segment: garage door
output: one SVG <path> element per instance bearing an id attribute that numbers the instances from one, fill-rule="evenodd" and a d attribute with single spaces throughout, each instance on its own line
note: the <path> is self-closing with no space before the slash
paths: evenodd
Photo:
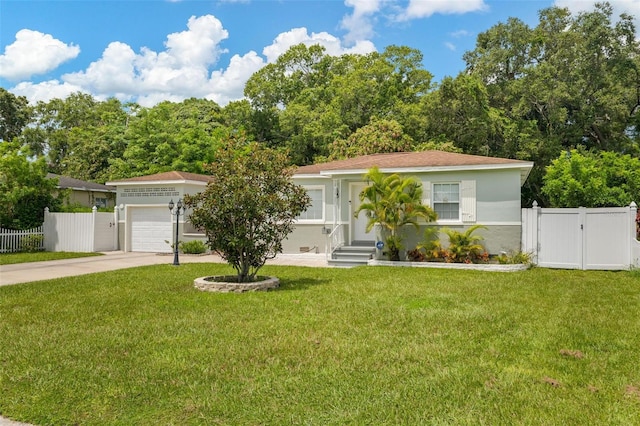
<path id="1" fill-rule="evenodd" d="M 135 252 L 171 252 L 172 250 L 170 245 L 173 241 L 172 235 L 173 231 L 171 214 L 166 206 L 164 207 L 151 207 L 131 208 L 131 250 Z"/>

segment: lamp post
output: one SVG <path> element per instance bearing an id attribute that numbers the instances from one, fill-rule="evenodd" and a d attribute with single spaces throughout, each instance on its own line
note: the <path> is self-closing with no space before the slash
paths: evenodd
<path id="1" fill-rule="evenodd" d="M 168 205 L 170 211 L 174 215 L 174 206 L 176 207 L 175 211 L 176 221 L 175 238 L 173 247 L 174 251 L 174 255 L 173 266 L 179 266 L 179 257 L 178 250 L 179 242 L 178 244 L 179 238 L 179 217 L 182 209 L 182 214 L 184 214 L 183 204 L 181 199 L 178 200 L 177 205 L 174 205 L 172 198 Z"/>

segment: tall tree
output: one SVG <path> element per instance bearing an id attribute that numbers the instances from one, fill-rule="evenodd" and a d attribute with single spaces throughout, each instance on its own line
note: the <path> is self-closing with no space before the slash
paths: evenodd
<path id="1" fill-rule="evenodd" d="M 28 159 L 31 155 L 26 148 L 20 146 L 19 142 L 15 141 L 0 143 L 0 206 L 0 225 L 5 228 L 20 229 L 27 229 L 42 225 L 44 217 L 44 207 L 55 209 L 60 205 L 61 194 L 55 194 L 57 181 L 47 178 L 47 167 L 43 157 L 34 161 Z"/>
<path id="2" fill-rule="evenodd" d="M 0 141 L 10 141 L 14 138 L 20 135 L 23 129 L 29 121 L 31 112 L 26 98 L 22 96 L 16 96 L 4 89 L 0 87 Z"/>

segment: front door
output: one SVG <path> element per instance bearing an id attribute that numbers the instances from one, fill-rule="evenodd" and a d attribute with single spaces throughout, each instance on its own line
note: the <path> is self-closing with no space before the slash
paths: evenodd
<path id="1" fill-rule="evenodd" d="M 350 213 L 351 217 L 350 236 L 352 242 L 357 241 L 359 242 L 364 241 L 375 241 L 375 237 L 373 228 L 368 234 L 366 230 L 368 219 L 364 211 L 361 211 L 357 218 L 354 215 L 361 203 L 359 196 L 360 192 L 365 188 L 366 184 L 363 182 L 350 183 L 350 204 L 351 208 Z"/>

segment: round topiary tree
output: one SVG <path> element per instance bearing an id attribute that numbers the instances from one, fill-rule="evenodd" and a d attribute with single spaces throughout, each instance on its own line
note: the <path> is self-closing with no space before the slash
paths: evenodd
<path id="1" fill-rule="evenodd" d="M 237 283 L 254 282 L 258 270 L 270 259 L 282 252 L 282 242 L 293 229 L 296 218 L 310 205 L 310 199 L 303 187 L 294 184 L 291 178 L 294 169 L 289 167 L 286 155 L 255 142 L 248 142 L 243 135 L 229 137 L 218 149 L 215 162 L 205 165 L 205 169 L 213 178 L 202 193 L 185 197 L 185 205 L 193 211 L 188 217 L 194 226 L 206 233 L 210 248 L 230 264 L 237 273 Z"/>

